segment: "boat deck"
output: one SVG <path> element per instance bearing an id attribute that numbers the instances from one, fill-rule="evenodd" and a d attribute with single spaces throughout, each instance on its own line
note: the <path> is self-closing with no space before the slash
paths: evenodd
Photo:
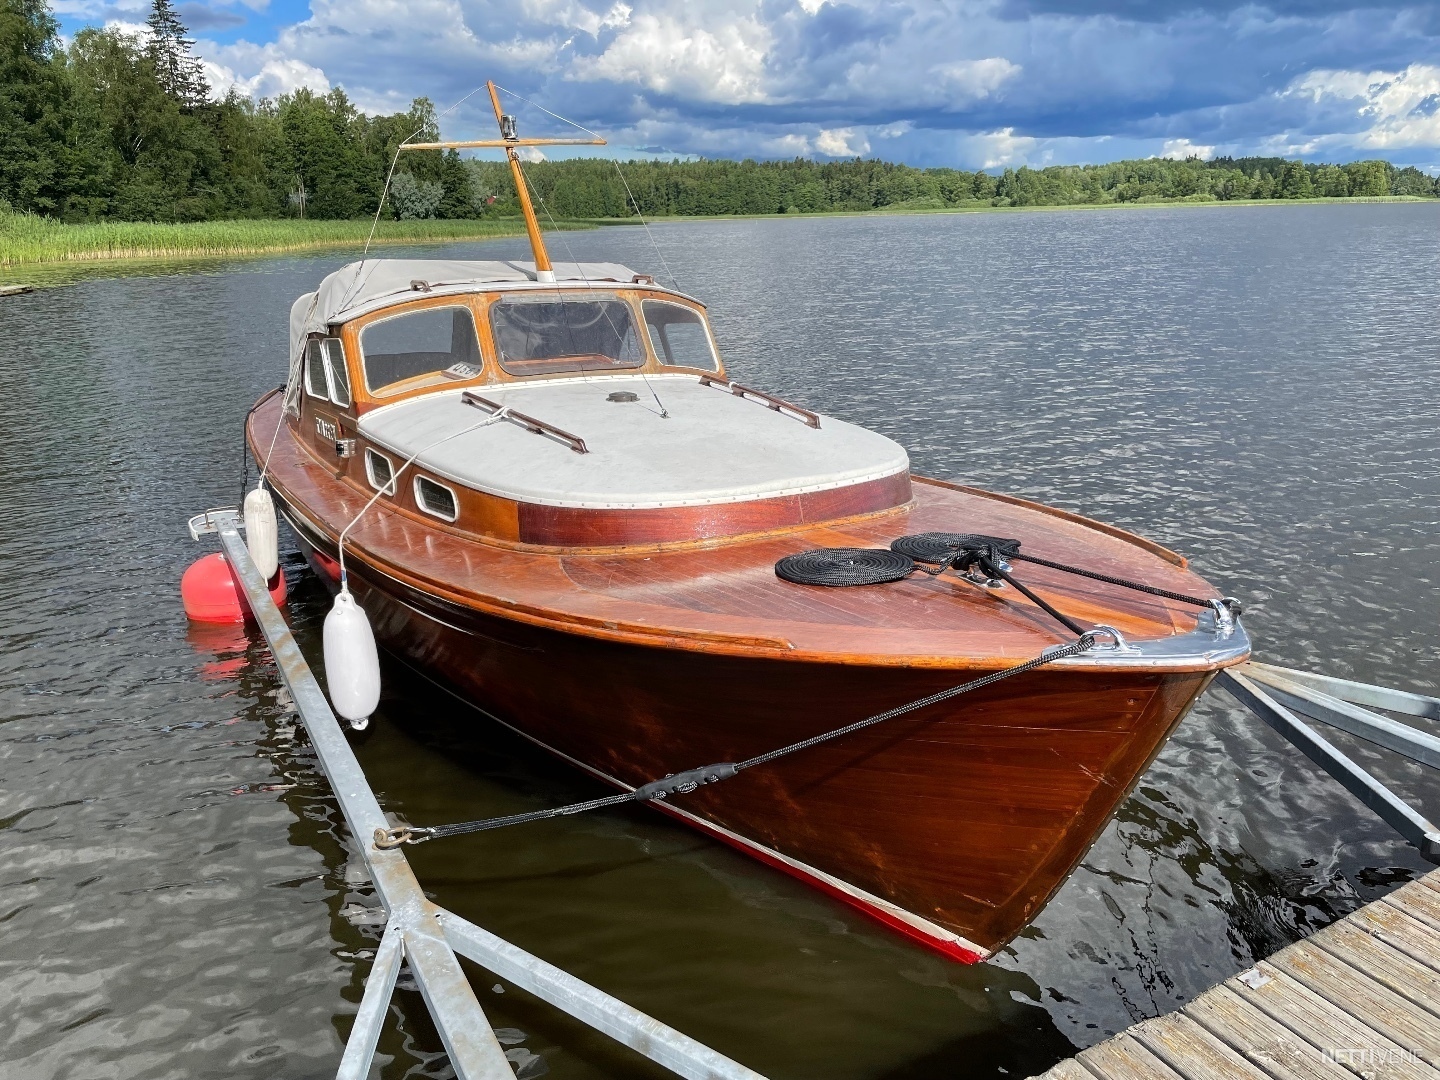
<path id="1" fill-rule="evenodd" d="M 910 463 L 904 449 L 884 436 L 827 416 L 813 428 L 797 417 L 688 375 L 606 376 L 469 388 L 477 395 L 584 439 L 585 454 L 554 438 L 539 438 L 522 424 L 508 423 L 480 427 L 488 413 L 465 403 L 466 390 L 440 391 L 373 410 L 359 420 L 360 435 L 406 460 L 418 454 L 417 464 L 444 478 L 491 494 L 531 504 L 627 510 L 737 502 L 834 489 L 905 473 Z"/>
<path id="2" fill-rule="evenodd" d="M 1036 1080 L 1349 1080 L 1355 1077 L 1440 1080 L 1440 870 L 1370 904 L 1206 992 L 1175 1013 L 1144 1022 L 1053 1067 Z"/>

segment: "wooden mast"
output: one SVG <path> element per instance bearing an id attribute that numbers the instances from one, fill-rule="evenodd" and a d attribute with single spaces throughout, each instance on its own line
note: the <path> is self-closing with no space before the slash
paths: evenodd
<path id="1" fill-rule="evenodd" d="M 468 148 L 503 148 L 508 159 L 534 257 L 538 281 L 553 282 L 555 278 L 517 153 L 517 147 L 559 145 L 607 145 L 604 139 L 577 140 L 557 139 L 521 139 L 516 135 L 514 118 L 504 114 L 498 96 L 497 88 L 493 81 L 487 81 L 486 85 L 502 136 L 500 140 L 468 140 L 402 144 L 397 150 L 440 150 Z"/>
<path id="2" fill-rule="evenodd" d="M 516 149 L 517 142 L 514 119 L 503 114 L 496 87 L 493 81 L 487 81 L 487 87 L 501 132 L 502 139 L 507 140 L 505 150 L 510 166 L 531 246 L 533 251 L 538 281 L 555 281 L 554 272 L 546 250 Z"/>

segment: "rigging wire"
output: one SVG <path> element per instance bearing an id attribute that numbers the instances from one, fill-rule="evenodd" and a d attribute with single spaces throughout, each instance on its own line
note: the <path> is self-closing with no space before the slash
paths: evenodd
<path id="1" fill-rule="evenodd" d="M 426 130 L 424 124 L 398 143 L 391 162 L 367 239 L 356 271 L 354 283 L 357 289 L 361 280 L 361 273 L 376 231 L 398 162 L 400 152 L 406 145 Z M 439 119 L 453 111 L 483 88 L 485 84 L 481 84 L 441 112 L 436 114 L 437 130 Z"/>
<path id="2" fill-rule="evenodd" d="M 397 469 L 393 471 L 388 483 L 378 489 L 340 533 L 337 542 L 341 590 L 346 590 L 348 577 L 345 565 L 345 550 L 346 536 L 382 495 L 396 496 L 400 475 L 422 455 L 442 443 L 496 423 L 507 418 L 509 411 L 508 406 L 502 406 L 499 410 L 477 423 L 448 434 L 422 447 L 413 454 Z"/>
<path id="3" fill-rule="evenodd" d="M 560 229 L 547 204 L 527 175 L 522 162 L 520 169 L 522 179 L 534 199 L 538 201 L 552 225 L 552 229 L 561 241 L 587 288 L 591 288 L 592 284 L 570 246 L 568 240 Z M 645 385 L 652 395 L 659 409 L 661 419 L 669 419 L 669 413 L 642 367 L 640 375 Z M 623 340 L 608 312 L 602 307 L 607 322 L 618 340 Z M 564 302 L 557 287 L 557 298 Z"/>
<path id="4" fill-rule="evenodd" d="M 611 160 L 624 187 L 628 198 L 667 275 L 677 290 L 682 290 L 678 280 L 671 269 L 652 233 L 620 167 L 618 160 L 613 158 Z M 502 87 L 497 84 L 496 88 L 511 96 L 532 106 L 552 117 L 587 133 L 598 139 L 604 139 L 599 134 L 574 121 L 562 116 L 515 92 Z"/>

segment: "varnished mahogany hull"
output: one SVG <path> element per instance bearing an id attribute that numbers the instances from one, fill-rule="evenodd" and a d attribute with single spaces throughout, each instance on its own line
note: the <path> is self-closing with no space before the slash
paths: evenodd
<path id="1" fill-rule="evenodd" d="M 1213 673 L 1097 672 L 1070 669 L 1037 672 L 800 753 L 682 797 L 664 809 L 960 961 L 982 960 L 1028 924 L 1069 875 Z M 630 786 L 704 764 L 744 758 L 939 691 L 981 673 L 844 663 L 819 663 L 647 646 L 572 633 L 484 613 L 433 596 L 351 561 L 352 587 L 370 615 L 378 638 L 388 649 L 524 735 L 601 777 Z M 324 573 L 332 548 L 290 517 Z"/>

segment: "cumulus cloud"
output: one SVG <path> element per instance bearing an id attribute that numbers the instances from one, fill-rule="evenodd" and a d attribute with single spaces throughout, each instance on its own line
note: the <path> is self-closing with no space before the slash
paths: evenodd
<path id="1" fill-rule="evenodd" d="M 990 169 L 1015 165 L 1042 165 L 1049 156 L 1040 146 L 1039 140 L 1029 136 L 1017 135 L 1012 127 L 975 136 L 969 140 L 982 156 L 982 168 Z"/>
<path id="2" fill-rule="evenodd" d="M 626 25 L 597 57 L 576 56 L 568 76 L 581 80 L 607 80 L 620 83 L 632 83 L 668 95 L 681 96 L 700 101 L 751 103 L 767 101 L 763 75 L 769 39 L 768 29 L 755 18 L 718 19 L 710 25 L 682 14 L 645 14 L 630 19 L 627 8 Z"/>
<path id="3" fill-rule="evenodd" d="M 1366 124 L 1365 128 L 1346 139 L 1356 146 L 1377 150 L 1440 146 L 1440 66 L 1416 63 L 1396 72 L 1374 71 L 1315 70 L 1294 81 L 1285 93 L 1290 96 L 1304 97 L 1319 105 L 1333 100 L 1353 108 L 1355 116 Z"/>
<path id="4" fill-rule="evenodd" d="M 1193 143 L 1189 138 L 1166 139 L 1159 157 L 1176 160 L 1185 160 L 1193 157 L 1207 160 L 1215 156 L 1216 149 L 1215 145 L 1206 145 Z"/>
<path id="5" fill-rule="evenodd" d="M 870 145 L 867 139 L 854 129 L 845 128 L 821 130 L 814 140 L 815 149 L 821 154 L 832 157 L 854 157 L 863 155 L 869 151 Z"/>
<path id="6" fill-rule="evenodd" d="M 304 88 L 323 93 L 332 88 L 323 70 L 285 52 L 284 48 L 274 45 L 258 46 L 245 41 L 229 46 L 201 40 L 197 45 L 208 82 L 217 95 L 223 96 L 233 90 L 253 99 L 272 98 Z"/>
<path id="7" fill-rule="evenodd" d="M 1021 73 L 1022 67 L 1002 57 L 990 57 L 985 59 L 960 61 L 937 66 L 934 70 L 940 81 L 954 96 L 954 104 L 963 105 L 988 96 Z"/>
<path id="8" fill-rule="evenodd" d="M 1134 157 L 1261 153 L 1408 156 L 1420 163 L 1440 160 L 1440 13 L 1410 0 L 1375 8 L 1359 0 L 1154 0 L 775 0 L 417 0 L 311 0 L 308 18 L 277 29 L 266 41 L 201 46 L 215 85 L 257 96 L 340 85 L 366 111 L 393 111 L 424 94 L 443 108 L 488 78 L 608 136 L 623 156 L 629 146 L 676 154 L 845 157 L 873 152 L 912 163 L 991 168 Z M 494 131 L 483 94 L 442 120 L 447 136 L 474 137 Z M 149 0 L 58 0 L 66 8 L 139 23 Z M 559 135 L 564 125 L 511 98 L 526 134 Z M 263 7 L 267 0 L 195 0 L 218 12 Z"/>

